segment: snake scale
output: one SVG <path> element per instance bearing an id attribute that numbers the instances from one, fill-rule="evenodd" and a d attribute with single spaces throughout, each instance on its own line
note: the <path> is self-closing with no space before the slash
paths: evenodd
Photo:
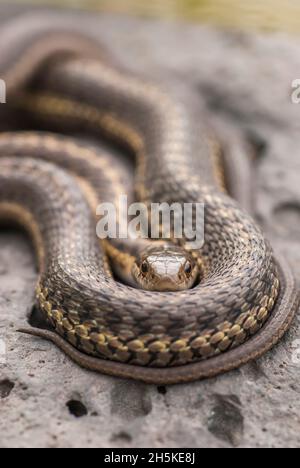
<path id="1" fill-rule="evenodd" d="M 180 383 L 213 376 L 235 368 L 264 354 L 281 338 L 290 325 L 299 304 L 299 297 L 293 276 L 285 262 L 276 256 L 253 219 L 224 190 L 225 178 L 218 144 L 212 142 L 200 117 L 172 93 L 124 70 L 109 59 L 97 42 L 63 24 L 55 17 L 33 15 L 11 21 L 1 28 L 0 77 L 6 81 L 8 104 L 17 114 L 38 124 L 36 130 L 16 131 L 12 128 L 0 134 L 0 219 L 20 224 L 31 236 L 39 260 L 40 274 L 36 294 L 37 305 L 52 329 L 27 329 L 22 331 L 51 340 L 82 367 L 108 374 L 158 384 Z M 149 254 L 149 241 L 107 241 L 100 243 L 95 231 L 95 210 L 99 201 L 115 201 L 120 193 L 127 193 L 148 205 L 153 202 L 203 203 L 205 207 L 205 246 L 191 252 L 187 250 L 187 240 L 169 239 L 167 247 L 158 243 Z M 127 163 L 116 156 L 80 139 L 62 134 L 74 134 L 83 129 L 94 139 L 104 137 L 135 156 L 136 167 L 134 196 Z M 173 262 L 180 267 L 174 283 L 181 277 L 186 286 L 176 290 L 151 290 L 150 283 L 154 281 L 154 269 L 162 263 L 167 270 Z M 118 265 L 126 278 L 135 271 L 140 288 L 115 279 L 110 265 Z M 200 280 L 194 285 L 196 272 Z M 231 176 L 230 193 L 234 192 Z"/>

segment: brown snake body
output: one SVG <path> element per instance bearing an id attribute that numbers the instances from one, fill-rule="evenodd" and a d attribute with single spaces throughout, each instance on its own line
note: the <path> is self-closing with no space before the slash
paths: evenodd
<path id="1" fill-rule="evenodd" d="M 185 203 L 200 202 L 205 204 L 205 243 L 203 248 L 193 252 L 193 257 L 202 269 L 200 283 L 193 288 L 176 292 L 154 292 L 133 288 L 116 281 L 110 273 L 107 256 L 127 267 L 134 257 L 137 246 L 127 243 L 127 252 L 121 252 L 113 242 L 101 249 L 95 234 L 95 205 L 104 198 L 112 200 L 123 190 L 128 190 L 128 183 L 112 166 L 117 163 L 93 148 L 69 139 L 41 133 L 11 133 L 0 135 L 0 218 L 19 222 L 29 232 L 35 244 L 40 266 L 40 277 L 37 289 L 37 304 L 55 331 L 31 329 L 27 332 L 52 340 L 75 361 L 86 368 L 108 374 L 160 384 L 178 383 L 213 376 L 236 367 L 260 356 L 274 345 L 288 328 L 299 304 L 299 297 L 294 279 L 284 261 L 277 259 L 257 224 L 220 187 L 220 162 L 209 143 L 204 127 L 195 114 L 170 93 L 118 69 L 103 58 L 94 42 L 64 28 L 52 27 L 49 19 L 41 21 L 27 19 L 10 24 L 0 32 L 0 40 L 4 49 L 0 59 L 0 77 L 5 80 L 13 107 L 29 114 L 53 130 L 78 130 L 83 126 L 95 136 L 104 135 L 113 141 L 125 145 L 135 155 L 137 163 L 136 187 L 137 197 L 148 205 L 152 202 Z M 187 244 L 184 238 L 178 247 L 185 249 Z"/>

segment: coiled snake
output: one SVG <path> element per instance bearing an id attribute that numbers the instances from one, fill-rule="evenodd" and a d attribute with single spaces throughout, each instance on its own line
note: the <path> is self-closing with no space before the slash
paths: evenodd
<path id="1" fill-rule="evenodd" d="M 6 81 L 9 107 L 38 123 L 38 127 L 57 133 L 11 131 L 0 134 L 0 218 L 18 223 L 30 233 L 39 259 L 40 275 L 36 296 L 38 307 L 54 330 L 29 329 L 23 331 L 52 340 L 75 361 L 86 368 L 108 374 L 159 384 L 177 383 L 213 376 L 259 357 L 279 340 L 290 325 L 299 302 L 299 298 L 293 277 L 285 262 L 276 258 L 258 226 L 223 189 L 224 178 L 217 144 L 207 137 L 204 122 L 174 95 L 123 70 L 108 60 L 96 42 L 71 30 L 52 18 L 32 16 L 15 20 L 1 29 L 0 77 Z M 136 197 L 148 205 L 152 202 L 201 203 L 205 204 L 205 244 L 200 250 L 187 251 L 186 239 L 148 245 L 150 241 L 114 240 L 100 244 L 95 232 L 95 210 L 99 201 L 115 201 L 122 192 L 133 196 L 128 165 L 117 157 L 81 140 L 56 134 L 83 130 L 95 137 L 102 135 L 130 150 L 136 157 Z M 111 272 L 110 263 L 117 274 L 128 283 L 116 281 Z"/>

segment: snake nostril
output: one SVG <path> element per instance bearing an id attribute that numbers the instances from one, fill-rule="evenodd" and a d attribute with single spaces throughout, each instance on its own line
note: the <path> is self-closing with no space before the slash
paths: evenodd
<path id="1" fill-rule="evenodd" d="M 147 261 L 143 261 L 141 265 L 141 270 L 143 274 L 147 274 L 149 270 L 149 265 Z"/>

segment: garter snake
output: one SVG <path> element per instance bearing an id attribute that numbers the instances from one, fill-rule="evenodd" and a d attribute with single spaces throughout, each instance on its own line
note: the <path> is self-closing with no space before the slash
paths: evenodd
<path id="1" fill-rule="evenodd" d="M 52 26 L 53 19 L 34 16 L 9 23 L 0 33 L 3 52 L 0 58 L 0 77 L 6 81 L 8 96 L 15 108 L 27 113 L 40 123 L 61 132 L 85 128 L 98 138 L 100 134 L 128 148 L 136 157 L 136 197 L 146 203 L 203 203 L 205 207 L 205 242 L 203 247 L 191 253 L 186 250 L 187 240 L 170 240 L 177 254 L 182 251 L 182 268 L 189 262 L 192 270 L 198 268 L 201 280 L 195 287 L 174 292 L 137 289 L 115 280 L 110 270 L 108 258 L 121 264 L 127 275 L 133 272 L 133 264 L 146 276 L 150 271 L 142 266 L 150 257 L 138 258 L 136 244 L 127 245 L 127 252 L 122 252 L 117 245 L 106 243 L 100 247 L 95 234 L 95 205 L 102 197 L 111 200 L 122 190 L 128 190 L 127 177 L 121 178 L 113 167 L 120 164 L 93 148 L 66 138 L 43 133 L 3 133 L 0 137 L 0 218 L 17 222 L 29 232 L 35 245 L 40 267 L 40 276 L 36 294 L 38 308 L 53 327 L 53 331 L 32 329 L 25 331 L 51 340 L 82 366 L 105 373 L 160 384 L 177 383 L 216 375 L 259 357 L 276 343 L 288 328 L 299 304 L 299 298 L 293 277 L 284 261 L 278 259 L 253 219 L 223 190 L 220 181 L 223 170 L 198 115 L 172 93 L 120 69 L 107 59 L 95 42 L 61 26 Z M 172 258 L 174 251 L 170 248 L 154 253 L 155 258 L 166 255 Z"/>

